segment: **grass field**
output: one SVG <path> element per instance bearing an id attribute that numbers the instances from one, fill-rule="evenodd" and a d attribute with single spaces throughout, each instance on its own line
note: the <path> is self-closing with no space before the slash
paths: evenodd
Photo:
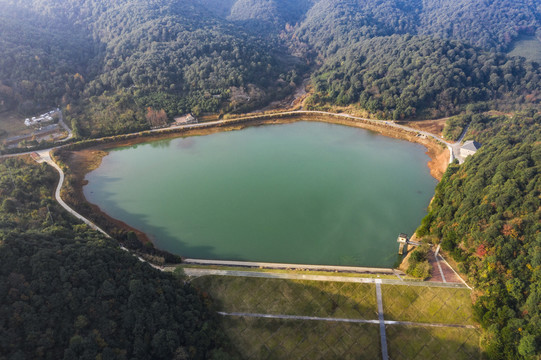
<path id="1" fill-rule="evenodd" d="M 243 312 L 308 316 L 362 319 L 377 319 L 377 310 L 374 284 L 366 284 L 308 281 L 291 281 L 276 279 L 261 279 L 257 278 L 206 276 L 193 281 L 194 285 L 208 293 L 215 301 L 220 311 L 231 312 Z"/>
<path id="2" fill-rule="evenodd" d="M 212 297 L 217 310 L 228 313 L 239 312 L 373 320 L 377 319 L 377 310 L 375 284 L 367 284 L 309 281 L 220 276 L 205 276 L 194 279 L 192 283 L 206 295 Z M 225 316 L 220 319 L 225 331 L 244 359 L 381 359 L 379 325 L 309 320 L 274 319 Z M 420 323 L 457 324 L 473 325 L 470 295 L 467 289 L 425 287 L 396 285 L 381 285 L 385 320 L 399 320 Z M 459 328 L 444 328 L 403 325 L 387 325 L 386 329 L 389 355 L 389 359 L 462 359 L 481 358 L 479 329 Z"/>
<path id="3" fill-rule="evenodd" d="M 457 360 L 480 359 L 479 342 L 479 329 L 433 328 L 414 327 L 406 326 L 396 325 L 394 326 L 386 326 L 389 357 L 394 360 L 431 359 L 448 359 Z"/>
<path id="4" fill-rule="evenodd" d="M 463 289 L 426 287 L 393 286 L 382 286 L 382 294 L 385 319 L 390 320 L 410 321 L 414 322 L 427 323 L 459 324 L 470 325 L 474 324 L 472 317 L 472 310 L 469 289 Z"/>
<path id="5" fill-rule="evenodd" d="M 0 139 L 4 139 L 4 138 L 26 134 L 29 134 L 33 131 L 24 125 L 24 117 L 12 111 L 5 112 L 0 113 Z"/>
<path id="6" fill-rule="evenodd" d="M 507 55 L 514 56 L 520 56 L 524 57 L 529 60 L 541 62 L 541 41 L 535 36 L 520 36 L 516 41 L 514 45 L 512 50 Z"/>
<path id="7" fill-rule="evenodd" d="M 244 359 L 376 359 L 380 358 L 379 329 L 378 325 L 362 324 L 330 323 L 307 321 L 294 321 L 271 319 L 234 318 L 224 318 L 222 323 L 230 340 L 234 343 Z"/>

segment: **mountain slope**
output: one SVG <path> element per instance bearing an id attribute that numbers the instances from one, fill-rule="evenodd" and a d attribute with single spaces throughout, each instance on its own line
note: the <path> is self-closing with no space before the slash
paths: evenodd
<path id="1" fill-rule="evenodd" d="M 70 99 L 79 97 L 84 87 L 84 79 L 92 75 L 92 61 L 96 54 L 93 42 L 86 32 L 77 27 L 49 17 L 37 14 L 29 10 L 10 6 L 0 3 L 0 69 L 0 111 L 15 108 L 25 115 L 31 115 L 45 106 L 57 105 Z"/>
<path id="2" fill-rule="evenodd" d="M 480 47 L 502 51 L 507 50 L 513 39 L 521 32 L 532 33 L 541 25 L 541 8 L 538 1 L 532 0 L 506 0 L 484 1 L 458 0 L 424 0 L 419 33 L 444 38 L 463 40 Z"/>
<path id="3" fill-rule="evenodd" d="M 450 252 L 480 294 L 474 307 L 477 319 L 486 331 L 485 341 L 489 357 L 493 359 L 535 359 L 539 353 L 541 334 L 541 213 L 541 113 L 528 112 L 517 115 L 511 119 L 476 115 L 472 118 L 468 138 L 474 136 L 482 145 L 481 149 L 461 166 L 451 165 L 436 189 L 436 193 L 427 215 L 417 233 L 440 243 L 443 249 Z"/>
<path id="4" fill-rule="evenodd" d="M 12 13 L 26 11 L 28 21 L 33 22 L 45 13 L 48 20 L 43 26 L 44 33 L 49 33 L 55 23 L 65 21 L 67 29 L 81 28 L 84 36 L 93 42 L 83 47 L 98 50 L 94 54 L 92 76 L 80 78 L 84 92 L 80 99 L 85 101 L 74 108 L 81 110 L 70 117 L 96 112 L 99 119 L 83 116 L 80 126 L 87 136 L 123 132 L 143 127 L 146 123 L 143 110 L 148 107 L 164 108 L 170 117 L 190 111 L 230 111 L 257 106 L 280 94 L 291 90 L 289 79 L 296 62 L 284 61 L 286 50 L 276 39 L 262 38 L 252 35 L 230 22 L 213 16 L 193 1 L 158 0 L 151 2 L 141 0 L 111 1 L 88 0 L 82 3 L 69 0 L 56 1 L 36 0 L 30 2 L 12 1 L 10 6 L 0 4 L 5 9 L 4 16 L 9 17 Z M 25 58 L 37 56 L 39 50 L 31 51 L 32 47 L 16 36 L 20 22 L 4 23 L 8 29 L 5 48 L 15 48 L 21 44 L 31 50 Z M 49 96 L 47 101 L 35 105 L 51 105 L 68 93 L 63 86 L 57 86 L 55 96 Z M 102 112 L 91 107 L 93 96 L 102 97 L 102 103 L 110 103 Z M 118 118 L 127 111 L 132 115 L 124 116 L 122 122 L 115 121 L 103 127 L 99 120 L 108 117 Z M 68 30 L 54 41 L 69 44 L 75 41 Z M 60 64 L 63 54 L 49 51 L 50 63 Z M 249 92 L 247 96 L 233 98 L 229 93 L 235 88 L 240 88 L 240 93 Z M 10 74 L 3 74 L 0 82 L 10 84 L 15 81 Z M 23 97 L 19 103 L 38 100 L 32 93 Z M 17 68 L 16 73 L 24 72 L 25 68 L 18 68 L 22 62 L 17 60 L 9 62 Z M 78 105 L 77 101 L 66 98 L 62 105 Z M 69 49 L 79 49 L 74 45 Z"/>
<path id="5" fill-rule="evenodd" d="M 402 36 L 394 35 L 389 37 L 378 37 L 362 41 L 338 52 L 336 56 L 329 58 L 313 78 L 315 94 L 309 99 L 309 104 L 346 105 L 353 104 L 383 118 L 399 119 L 422 116 L 435 117 L 448 115 L 458 112 L 468 104 L 483 101 L 510 98 L 513 103 L 518 104 L 521 98 L 531 99 L 527 104 L 532 105 L 539 102 L 541 71 L 538 64 L 529 63 L 522 59 L 515 58 L 511 59 L 499 54 L 481 51 L 470 46 L 453 41 L 439 40 L 423 36 Z"/>

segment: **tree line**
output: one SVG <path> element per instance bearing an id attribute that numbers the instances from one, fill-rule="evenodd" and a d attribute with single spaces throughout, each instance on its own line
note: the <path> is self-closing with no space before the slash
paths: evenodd
<path id="1" fill-rule="evenodd" d="M 427 215 L 416 233 L 435 243 L 440 243 L 442 248 L 451 254 L 479 294 L 474 307 L 476 319 L 484 327 L 486 351 L 491 359 L 534 359 L 541 351 L 541 231 L 541 146 L 541 113 L 531 111 L 518 114 L 512 118 L 478 115 L 471 118 L 467 139 L 475 139 L 483 145 L 474 156 L 468 157 L 463 165 L 451 164 L 438 185 Z"/>
<path id="2" fill-rule="evenodd" d="M 313 107 L 327 104 L 344 106 L 353 104 L 374 114 L 381 118 L 403 119 L 425 117 L 432 118 L 451 115 L 464 110 L 470 104 L 489 102 L 493 106 L 499 105 L 493 99 L 510 100 L 517 106 L 524 104 L 537 107 L 541 99 L 541 72 L 539 64 L 527 61 L 522 58 L 510 58 L 498 53 L 482 51 L 459 42 L 435 39 L 422 36 L 394 35 L 387 37 L 378 37 L 358 42 L 340 51 L 334 56 L 328 59 L 324 64 L 313 76 L 314 93 L 307 103 Z"/>
<path id="3" fill-rule="evenodd" d="M 0 358 L 71 359 L 231 359 L 237 357 L 218 327 L 216 315 L 210 308 L 210 301 L 180 278 L 156 270 L 120 249 L 116 241 L 109 239 L 81 224 L 58 205 L 51 196 L 58 176 L 53 169 L 44 164 L 36 165 L 27 160 L 13 158 L 0 161 L 0 192 L 3 199 L 0 210 Z"/>

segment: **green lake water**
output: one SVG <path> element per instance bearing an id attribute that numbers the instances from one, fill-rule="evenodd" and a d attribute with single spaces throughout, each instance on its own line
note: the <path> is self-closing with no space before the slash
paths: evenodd
<path id="1" fill-rule="evenodd" d="M 412 234 L 424 215 L 437 183 L 430 175 L 426 164 L 429 159 L 423 146 L 374 134 L 366 130 L 324 123 L 297 122 L 289 124 L 252 127 L 236 131 L 146 143 L 112 150 L 103 160 L 101 166 L 87 175 L 88 184 L 83 188 L 86 198 L 110 215 L 146 233 L 157 247 L 186 257 L 211 259 L 389 267 L 397 260 L 397 235 L 401 232 Z"/>

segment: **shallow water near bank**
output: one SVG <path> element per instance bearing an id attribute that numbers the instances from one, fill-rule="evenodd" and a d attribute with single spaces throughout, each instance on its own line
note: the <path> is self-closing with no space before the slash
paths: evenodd
<path id="1" fill-rule="evenodd" d="M 84 188 L 85 197 L 108 214 L 146 233 L 157 247 L 183 256 L 196 258 L 298 263 L 390 267 L 395 262 L 398 245 L 395 240 L 399 232 L 413 233 L 425 214 L 437 181 L 430 176 L 426 163 L 429 159 L 423 146 L 374 134 L 366 130 L 324 123 L 297 122 L 289 124 L 252 127 L 237 131 L 159 141 L 111 150 L 109 155 L 103 158 L 101 166 L 87 175 L 88 184 Z"/>

